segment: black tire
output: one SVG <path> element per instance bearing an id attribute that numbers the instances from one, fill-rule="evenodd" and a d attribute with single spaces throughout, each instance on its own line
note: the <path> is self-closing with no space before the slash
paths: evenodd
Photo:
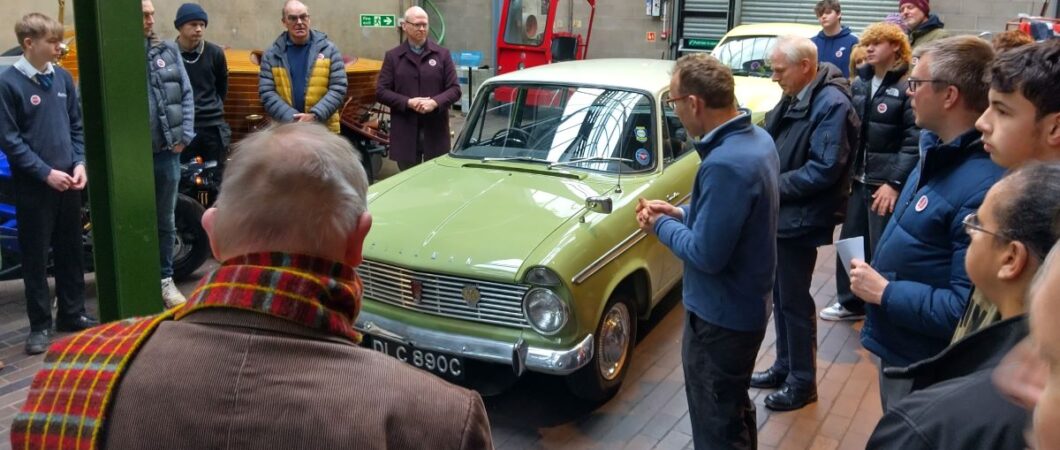
<path id="1" fill-rule="evenodd" d="M 625 295 L 619 293 L 613 295 L 604 309 L 595 331 L 593 357 L 588 364 L 565 378 L 569 390 L 577 397 L 592 402 L 602 402 L 611 398 L 618 392 L 631 364 L 637 335 L 637 312 L 634 302 Z M 617 335 L 613 332 L 604 333 L 606 328 L 614 331 L 616 326 L 625 330 L 625 345 L 620 356 L 612 351 L 606 353 L 606 346 L 613 348 L 616 342 L 611 339 Z M 610 370 L 604 368 L 617 360 L 617 364 Z"/>
<path id="2" fill-rule="evenodd" d="M 205 209 L 197 200 L 179 193 L 175 211 L 176 239 L 173 249 L 173 277 L 179 280 L 186 279 L 192 276 L 210 255 L 210 249 L 208 237 L 201 224 L 201 220 Z"/>

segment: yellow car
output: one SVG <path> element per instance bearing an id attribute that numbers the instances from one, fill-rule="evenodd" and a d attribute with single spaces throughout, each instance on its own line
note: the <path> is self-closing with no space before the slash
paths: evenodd
<path id="1" fill-rule="evenodd" d="M 769 54 L 779 36 L 792 35 L 812 38 L 822 29 L 817 25 L 788 23 L 765 23 L 737 26 L 728 32 L 710 54 L 732 69 L 735 79 L 735 88 L 737 99 L 740 105 L 751 110 L 754 122 L 761 124 L 766 112 L 770 111 L 779 101 L 782 95 L 780 87 L 771 80 L 772 72 L 768 62 Z"/>

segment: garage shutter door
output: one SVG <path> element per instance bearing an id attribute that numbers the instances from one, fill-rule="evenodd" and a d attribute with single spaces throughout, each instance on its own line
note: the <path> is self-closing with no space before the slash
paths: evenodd
<path id="1" fill-rule="evenodd" d="M 719 40 L 728 31 L 729 13 L 729 0 L 687 0 L 677 3 L 683 11 L 680 15 L 682 23 L 678 24 L 681 38 Z"/>
<path id="2" fill-rule="evenodd" d="M 740 11 L 739 24 L 749 24 L 771 22 L 817 23 L 814 8 L 817 0 L 741 0 L 740 5 Z M 841 0 L 842 16 L 842 21 L 845 26 L 849 26 L 855 33 L 860 33 L 867 25 L 881 21 L 890 13 L 896 13 L 898 9 L 898 0 Z"/>

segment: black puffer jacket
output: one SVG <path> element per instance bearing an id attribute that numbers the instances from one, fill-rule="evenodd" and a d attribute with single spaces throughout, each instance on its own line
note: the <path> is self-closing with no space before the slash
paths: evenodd
<path id="1" fill-rule="evenodd" d="M 858 76 L 852 85 L 852 103 L 862 122 L 860 135 L 861 143 L 854 156 L 852 173 L 855 180 L 871 185 L 889 184 L 899 191 L 919 159 L 918 146 L 920 131 L 915 124 L 915 117 L 906 92 L 907 86 L 906 75 L 909 67 L 904 65 L 887 72 L 875 96 L 871 95 L 874 72 L 872 65 L 864 65 L 858 69 Z"/>

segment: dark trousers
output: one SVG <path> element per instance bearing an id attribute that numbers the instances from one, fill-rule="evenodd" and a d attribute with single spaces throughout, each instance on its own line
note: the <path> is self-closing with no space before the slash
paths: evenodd
<path id="1" fill-rule="evenodd" d="M 757 433 L 755 407 L 747 393 L 758 350 L 766 331 L 745 332 L 726 329 L 704 321 L 691 312 L 687 311 L 682 346 L 682 357 L 685 385 L 695 449 L 757 449 Z"/>
<path id="2" fill-rule="evenodd" d="M 777 357 L 773 366 L 776 371 L 788 374 L 785 383 L 803 390 L 814 390 L 816 386 L 816 374 L 815 357 L 817 344 L 816 331 L 816 306 L 810 291 L 810 287 L 817 256 L 816 244 L 804 238 L 777 239 L 777 273 L 775 283 L 773 300 L 774 306 L 773 317 L 776 330 L 776 347 Z"/>
<path id="3" fill-rule="evenodd" d="M 18 240 L 21 252 L 22 272 L 31 331 L 41 331 L 51 328 L 53 319 L 51 315 L 51 297 L 47 281 L 48 249 L 52 249 L 59 321 L 71 320 L 85 313 L 84 296 L 84 263 L 81 214 L 81 190 L 56 191 L 45 183 L 16 173 L 14 180 L 18 228 Z"/>
<path id="4" fill-rule="evenodd" d="M 188 163 L 191 159 L 197 156 L 202 157 L 204 161 L 217 161 L 222 170 L 228 156 L 228 148 L 231 137 L 231 131 L 227 124 L 220 124 L 222 125 L 203 127 L 195 127 L 196 136 L 180 155 L 180 162 L 184 164 Z"/>
<path id="5" fill-rule="evenodd" d="M 840 239 L 864 236 L 866 262 L 870 262 L 873 253 L 891 214 L 881 216 L 871 210 L 873 200 L 872 196 L 878 186 L 868 185 L 856 181 L 852 182 L 852 192 L 848 201 L 846 217 L 841 230 Z M 864 302 L 851 293 L 849 276 L 837 256 L 836 277 L 837 300 L 845 309 L 858 314 L 864 314 L 865 308 Z"/>
<path id="6" fill-rule="evenodd" d="M 396 161 L 400 171 L 404 171 L 418 165 L 424 161 L 424 150 L 423 145 L 425 140 L 423 128 L 419 128 L 417 131 L 417 136 L 415 154 L 415 159 L 412 161 Z"/>

